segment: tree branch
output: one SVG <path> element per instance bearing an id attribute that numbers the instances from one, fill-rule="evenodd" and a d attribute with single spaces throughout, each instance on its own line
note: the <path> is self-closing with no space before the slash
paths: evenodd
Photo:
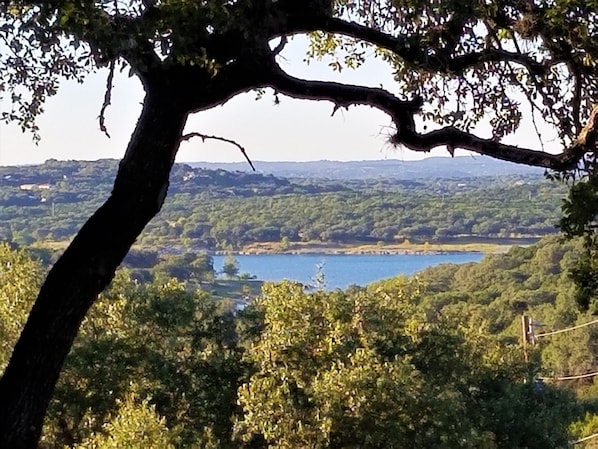
<path id="1" fill-rule="evenodd" d="M 391 137 L 391 142 L 398 145 L 402 145 L 411 150 L 421 152 L 428 152 L 435 148 L 445 146 L 449 148 L 459 148 L 506 161 L 560 171 L 574 169 L 579 161 L 587 151 L 587 147 L 583 145 L 573 146 L 558 154 L 553 154 L 501 143 L 491 139 L 485 139 L 449 126 L 423 134 L 415 132 L 399 132 Z"/>
<path id="2" fill-rule="evenodd" d="M 376 88 L 322 81 L 311 81 L 299 79 L 285 73 L 276 63 L 272 62 L 270 73 L 264 86 L 273 88 L 277 91 L 293 98 L 301 99 L 330 101 L 335 104 L 335 109 L 357 105 L 367 105 L 382 110 L 392 117 L 396 124 L 404 128 L 414 128 L 413 116 L 422 105 L 420 97 L 410 100 L 402 100 L 382 88 Z"/>
<path id="3" fill-rule="evenodd" d="M 272 50 L 272 54 L 274 55 L 278 55 L 284 48 L 287 44 L 288 43 L 288 39 L 286 35 L 284 35 L 280 37 L 280 41 Z"/>
<path id="4" fill-rule="evenodd" d="M 105 124 L 105 114 L 106 110 L 111 103 L 111 97 L 113 86 L 113 82 L 115 67 L 115 62 L 113 59 L 110 63 L 109 71 L 106 84 L 106 88 L 105 92 L 104 99 L 100 112 L 99 117 L 99 123 L 100 129 L 109 139 L 110 137 Z"/>
<path id="5" fill-rule="evenodd" d="M 530 73 L 536 76 L 542 76 L 548 71 L 551 64 L 544 64 L 525 54 L 494 48 L 488 48 L 482 51 L 458 55 L 442 53 L 436 55 L 427 53 L 428 48 L 420 47 L 420 36 L 406 37 L 396 37 L 379 30 L 353 22 L 349 22 L 338 18 L 327 18 L 315 17 L 294 22 L 288 21 L 288 29 L 278 30 L 280 34 L 304 33 L 318 31 L 339 34 L 369 43 L 392 52 L 406 61 L 420 68 L 430 71 L 446 73 L 461 73 L 466 69 L 487 62 L 513 62 L 526 67 Z M 452 53 L 452 50 L 448 49 L 448 53 Z"/>
<path id="6" fill-rule="evenodd" d="M 179 143 L 185 141 L 189 141 L 192 137 L 197 137 L 201 138 L 204 143 L 207 139 L 216 140 L 231 144 L 237 147 L 243 155 L 253 171 L 257 171 L 247 153 L 246 149 L 236 141 L 218 136 L 209 135 L 203 134 L 197 132 L 193 132 L 184 135 L 181 137 Z"/>
<path id="7" fill-rule="evenodd" d="M 402 145 L 411 150 L 421 152 L 429 152 L 434 148 L 446 146 L 452 152 L 456 147 L 507 161 L 561 171 L 574 169 L 587 152 L 594 151 L 598 132 L 598 106 L 593 110 L 588 123 L 574 144 L 559 154 L 553 154 L 505 144 L 489 139 L 481 138 L 451 126 L 421 134 L 415 130 L 414 117 L 422 105 L 421 97 L 411 101 L 402 100 L 383 89 L 342 84 L 333 82 L 313 81 L 302 80 L 288 75 L 273 61 L 270 78 L 266 85 L 275 89 L 279 92 L 294 98 L 314 100 L 325 100 L 333 102 L 336 107 L 347 107 L 353 105 L 365 105 L 376 108 L 388 114 L 397 128 L 397 133 L 390 139 L 393 144 Z"/>

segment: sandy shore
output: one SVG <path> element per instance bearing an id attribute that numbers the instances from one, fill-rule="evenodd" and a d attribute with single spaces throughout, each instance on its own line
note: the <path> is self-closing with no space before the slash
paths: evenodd
<path id="1" fill-rule="evenodd" d="M 242 255 L 275 254 L 318 254 L 381 255 L 390 254 L 394 255 L 441 254 L 465 252 L 496 253 L 506 252 L 514 244 L 478 243 L 456 244 L 412 244 L 380 245 L 376 244 L 368 245 L 335 245 L 315 243 L 293 243 L 284 246 L 276 242 L 262 243 L 249 245 L 234 253 Z"/>

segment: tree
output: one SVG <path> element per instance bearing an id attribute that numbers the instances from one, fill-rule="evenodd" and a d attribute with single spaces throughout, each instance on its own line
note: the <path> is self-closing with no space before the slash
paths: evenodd
<path id="1" fill-rule="evenodd" d="M 45 444 L 51 447 L 71 446 L 89 438 L 91 433 L 99 433 L 117 412 L 117 402 L 125 399 L 132 391 L 142 398 L 151 397 L 151 403 L 170 429 L 177 433 L 177 447 L 201 447 L 200 441 L 206 439 L 204 433 L 208 428 L 212 437 L 224 441 L 230 440 L 231 428 L 230 416 L 236 411 L 235 394 L 246 369 L 240 361 L 241 351 L 237 344 L 234 314 L 229 310 L 221 310 L 220 301 L 214 301 L 203 291 L 187 292 L 184 284 L 177 282 L 136 284 L 125 273 L 121 272 L 92 308 L 66 361 L 45 421 L 43 436 Z M 156 442 L 152 447 L 163 447 Z"/>
<path id="2" fill-rule="evenodd" d="M 4 369 L 8 363 L 8 358 L 10 350 L 17 340 L 33 301 L 41 283 L 43 272 L 40 264 L 31 260 L 24 251 L 13 250 L 6 243 L 0 243 L 0 365 L 0 369 Z"/>
<path id="3" fill-rule="evenodd" d="M 238 261 L 235 257 L 231 255 L 227 255 L 225 259 L 223 264 L 222 271 L 228 278 L 233 278 L 238 275 L 239 271 L 239 265 Z"/>
<path id="4" fill-rule="evenodd" d="M 189 280 L 193 280 L 199 282 L 213 280 L 214 276 L 213 259 L 210 255 L 204 253 L 202 254 L 187 253 L 182 255 L 173 255 L 165 257 L 154 267 L 154 276 L 167 280 L 171 278 L 176 278 L 182 281 Z"/>
<path id="5" fill-rule="evenodd" d="M 154 448 L 175 449 L 174 438 L 162 419 L 155 413 L 155 407 L 149 405 L 147 400 L 139 401 L 131 392 L 120 405 L 120 410 L 113 420 L 106 425 L 103 433 L 94 434 L 82 444 L 76 447 L 83 449 L 116 449 L 127 447 L 133 449 Z"/>
<path id="6" fill-rule="evenodd" d="M 100 128 L 105 129 L 103 117 L 109 102 L 114 70 L 127 67 L 141 82 L 146 92 L 142 112 L 119 168 L 110 197 L 87 221 L 46 278 L 0 383 L 0 447 L 34 448 L 40 434 L 44 414 L 65 359 L 85 315 L 149 220 L 160 210 L 168 191 L 169 173 L 181 140 L 203 134 L 182 135 L 188 114 L 218 106 L 244 91 L 265 88 L 299 99 L 331 101 L 335 110 L 361 104 L 383 110 L 396 126 L 390 142 L 415 151 L 428 151 L 434 147 L 461 148 L 502 159 L 563 172 L 566 178 L 578 173 L 595 180 L 595 121 L 598 110 L 591 110 L 598 88 L 595 66 L 598 60 L 598 42 L 592 20 L 598 11 L 596 1 L 512 2 L 466 2 L 455 0 L 416 1 L 368 0 L 357 2 L 345 0 L 241 0 L 83 1 L 60 0 L 44 2 L 8 0 L 0 3 L 0 35 L 4 43 L 0 59 L 1 93 L 11 99 L 13 107 L 1 113 L 4 120 L 17 120 L 21 127 L 36 132 L 35 118 L 43 109 L 43 100 L 57 92 L 59 77 L 80 78 L 89 71 L 109 67 L 105 102 L 100 114 Z M 394 68 L 400 94 L 394 95 L 385 89 L 299 79 L 286 73 L 277 62 L 289 35 L 312 33 L 311 57 L 333 54 L 332 68 L 357 67 L 372 49 Z M 502 143 L 501 139 L 518 128 L 523 116 L 521 102 L 534 118 L 554 126 L 565 150 L 556 155 Z M 584 235 L 593 236 L 593 213 L 574 217 Z M 490 125 L 493 131 L 483 138 L 473 134 L 474 127 L 482 122 Z M 416 125 L 416 117 L 435 124 L 432 130 Z"/>

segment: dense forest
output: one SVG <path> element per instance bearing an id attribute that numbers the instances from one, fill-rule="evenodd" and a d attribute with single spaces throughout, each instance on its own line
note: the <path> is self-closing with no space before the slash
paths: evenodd
<path id="1" fill-rule="evenodd" d="M 332 245 L 338 244 L 422 242 L 459 242 L 533 238 L 553 233 L 565 190 L 564 186 L 544 180 L 540 175 L 526 174 L 495 177 L 394 179 L 286 179 L 264 174 L 211 170 L 176 164 L 172 174 L 168 200 L 159 215 L 150 223 L 139 240 L 141 246 L 165 249 L 222 250 L 240 250 L 246 245 L 258 242 L 319 242 Z M 93 162 L 69 162 L 49 161 L 42 165 L 21 167 L 0 167 L 0 238 L 23 245 L 38 241 L 68 241 L 81 226 L 83 218 L 93 213 L 110 191 L 118 162 L 111 160 Z"/>
<path id="2" fill-rule="evenodd" d="M 514 247 L 506 254 L 488 256 L 480 263 L 432 267 L 410 278 L 396 278 L 342 291 L 306 291 L 295 283 L 265 284 L 261 294 L 249 300 L 241 311 L 229 300 L 215 298 L 192 282 L 164 279 L 140 284 L 131 279 L 128 271 L 123 269 L 89 314 L 68 358 L 46 420 L 41 447 L 90 449 L 143 448 L 287 448 L 296 447 L 331 448 L 564 448 L 577 439 L 598 431 L 598 391 L 591 377 L 568 381 L 563 378 L 597 371 L 596 324 L 542 338 L 529 348 L 527 363 L 521 347 L 521 313 L 532 317 L 540 333 L 591 322 L 595 311 L 580 312 L 573 298 L 575 287 L 568 274 L 579 254 L 580 242 L 563 243 L 553 236 L 531 247 Z M 0 245 L 0 370 L 4 367 L 43 276 L 44 267 L 24 252 Z"/>

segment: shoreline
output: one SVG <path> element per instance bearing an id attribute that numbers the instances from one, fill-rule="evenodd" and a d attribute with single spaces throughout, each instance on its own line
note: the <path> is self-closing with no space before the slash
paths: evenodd
<path id="1" fill-rule="evenodd" d="M 470 253 L 493 254 L 504 253 L 514 246 L 530 245 L 529 241 L 518 245 L 511 242 L 502 244 L 496 243 L 470 243 L 448 244 L 410 244 L 380 245 L 333 245 L 306 243 L 294 243 L 283 249 L 279 243 L 271 243 L 253 244 L 236 251 L 213 251 L 214 255 L 338 255 L 429 255 Z"/>
<path id="2" fill-rule="evenodd" d="M 525 238 L 520 240 L 514 239 L 506 239 L 502 242 L 498 241 L 490 242 L 438 243 L 418 243 L 382 244 L 341 244 L 314 242 L 289 242 L 285 244 L 278 242 L 253 243 L 236 250 L 209 250 L 196 247 L 192 245 L 187 247 L 176 244 L 159 246 L 164 250 L 176 253 L 187 251 L 205 252 L 211 255 L 223 256 L 230 255 L 431 255 L 469 253 L 496 254 L 505 253 L 514 246 L 528 246 L 534 244 L 538 239 Z M 54 250 L 60 250 L 65 248 L 68 242 L 54 242 L 44 241 L 31 246 L 50 248 Z M 133 245 L 137 249 L 151 249 L 155 250 L 160 248 L 143 245 Z"/>
<path id="3" fill-rule="evenodd" d="M 324 255 L 328 256 L 341 255 L 350 255 L 354 256 L 365 255 L 411 255 L 415 256 L 420 255 L 444 255 L 464 253 L 474 253 L 487 254 L 487 252 L 478 250 L 455 250 L 451 251 L 433 250 L 428 251 L 426 250 L 370 250 L 353 250 L 321 249 L 319 250 L 276 251 L 218 251 L 210 252 L 216 256 L 221 256 L 232 255 L 236 256 L 257 255 Z"/>

